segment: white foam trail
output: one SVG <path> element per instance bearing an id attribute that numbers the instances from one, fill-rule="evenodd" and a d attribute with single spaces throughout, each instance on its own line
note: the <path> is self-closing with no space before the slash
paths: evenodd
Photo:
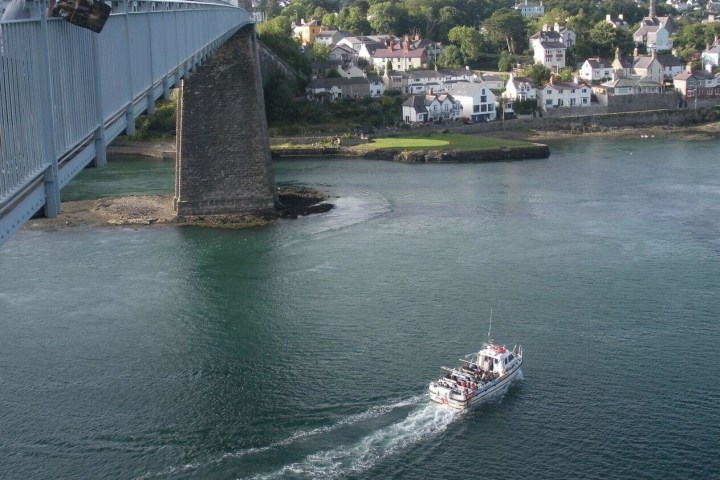
<path id="1" fill-rule="evenodd" d="M 357 443 L 311 454 L 302 461 L 288 465 L 275 472 L 251 477 L 257 480 L 281 478 L 285 476 L 305 478 L 333 478 L 365 471 L 382 459 L 418 442 L 439 435 L 460 413 L 432 404 L 428 404 L 410 413 L 406 419 L 378 430 L 362 438 Z"/>
<path id="2" fill-rule="evenodd" d="M 159 472 L 149 472 L 137 478 L 137 480 L 146 480 L 152 478 L 159 478 L 198 469 L 205 466 L 217 464 L 226 460 L 263 452 L 291 444 L 298 440 L 333 431 L 345 426 L 351 425 L 369 419 L 378 417 L 398 408 L 415 405 L 426 400 L 427 396 L 423 394 L 386 405 L 374 406 L 364 411 L 349 416 L 333 424 L 308 430 L 300 431 L 286 438 L 265 446 L 239 450 L 235 452 L 226 453 L 215 459 L 201 463 L 191 463 L 181 466 L 169 467 Z"/>

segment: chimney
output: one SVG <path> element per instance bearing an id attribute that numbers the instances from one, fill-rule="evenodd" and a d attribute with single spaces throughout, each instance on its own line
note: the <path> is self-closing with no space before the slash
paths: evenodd
<path id="1" fill-rule="evenodd" d="M 649 0 L 649 17 L 652 19 L 654 19 L 656 15 L 655 12 L 655 0 Z"/>
<path id="2" fill-rule="evenodd" d="M 611 17 L 611 15 L 610 14 L 606 14 L 606 21 L 608 22 L 612 22 Z"/>
<path id="3" fill-rule="evenodd" d="M 394 49 L 395 43 L 393 39 L 391 39 L 390 42 L 390 51 L 394 51 Z"/>
<path id="4" fill-rule="evenodd" d="M 624 21 L 624 14 L 622 13 L 621 12 L 618 16 L 619 20 Z"/>
<path id="5" fill-rule="evenodd" d="M 433 89 L 432 87 L 428 90 L 428 94 L 431 95 L 435 94 L 433 93 Z"/>
<path id="6" fill-rule="evenodd" d="M 555 78 L 554 74 L 551 74 L 549 82 L 550 85 L 554 85 L 554 78 Z"/>
<path id="7" fill-rule="evenodd" d="M 575 75 L 574 78 L 574 82 L 577 86 L 578 85 L 581 83 L 580 80 L 579 75 Z"/>
<path id="8" fill-rule="evenodd" d="M 542 27 L 542 31 L 548 31 L 549 27 L 547 23 L 544 23 Z"/>
<path id="9" fill-rule="evenodd" d="M 714 40 L 714 45 L 720 45 L 720 35 L 715 35 Z"/>
<path id="10" fill-rule="evenodd" d="M 692 63 L 690 62 L 688 62 L 686 66 L 686 72 L 688 73 L 692 73 Z"/>
<path id="11" fill-rule="evenodd" d="M 410 44 L 409 35 L 407 34 L 405 34 L 404 39 L 404 49 L 406 52 L 409 51 Z"/>
<path id="12" fill-rule="evenodd" d="M 558 22 L 555 22 L 554 25 L 554 31 L 559 33 L 560 31 L 560 26 Z"/>
<path id="13" fill-rule="evenodd" d="M 657 50 L 655 49 L 653 49 L 651 53 L 651 57 L 653 60 L 657 58 Z"/>
<path id="14" fill-rule="evenodd" d="M 638 48 L 636 48 L 638 47 L 634 48 L 633 52 L 633 56 L 636 57 L 638 56 Z"/>
<path id="15" fill-rule="evenodd" d="M 615 58 L 616 60 L 620 60 L 621 56 L 621 52 L 619 47 L 616 47 L 615 52 Z"/>
<path id="16" fill-rule="evenodd" d="M 416 42 L 421 40 L 421 37 L 419 33 L 417 33 L 414 35 L 414 39 Z"/>

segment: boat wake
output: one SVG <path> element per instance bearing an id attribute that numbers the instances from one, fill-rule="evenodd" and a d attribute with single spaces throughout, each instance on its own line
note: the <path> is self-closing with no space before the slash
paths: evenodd
<path id="1" fill-rule="evenodd" d="M 310 453 L 299 461 L 285 465 L 274 471 L 241 478 L 250 478 L 258 480 L 288 477 L 297 478 L 335 478 L 367 470 L 381 460 L 418 442 L 435 436 L 443 432 L 460 413 L 429 403 L 426 395 L 419 395 L 386 405 L 375 406 L 326 426 L 297 432 L 286 438 L 265 446 L 238 450 L 224 454 L 214 459 L 172 467 L 156 472 L 146 473 L 136 480 L 143 480 L 172 477 L 182 474 L 211 470 L 216 466 L 225 469 L 235 461 L 274 454 L 271 451 L 291 447 L 302 447 L 304 441 L 342 429 L 354 427 L 362 433 L 354 435 L 356 439 L 347 444 Z M 383 426 L 371 428 L 369 433 L 358 424 L 375 423 L 382 425 L 381 417 L 402 411 L 409 408 L 407 415 L 400 420 Z"/>
<path id="2" fill-rule="evenodd" d="M 433 437 L 443 432 L 460 413 L 431 404 L 425 404 L 411 411 L 405 419 L 377 430 L 350 444 L 314 453 L 308 456 L 301 461 L 287 465 L 274 472 L 256 475 L 250 478 L 257 480 L 281 478 L 334 478 L 360 473 L 369 469 L 383 459 L 416 443 Z"/>

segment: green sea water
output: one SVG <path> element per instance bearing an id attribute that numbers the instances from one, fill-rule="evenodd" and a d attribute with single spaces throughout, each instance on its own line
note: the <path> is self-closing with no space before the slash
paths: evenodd
<path id="1" fill-rule="evenodd" d="M 234 479 L 301 478 L 402 479 L 431 478 L 720 478 L 720 372 L 720 146 L 717 141 L 687 142 L 661 139 L 585 139 L 551 143 L 552 156 L 544 160 L 476 164 L 412 165 L 353 159 L 276 161 L 277 182 L 310 186 L 330 192 L 335 210 L 252 230 L 223 230 L 186 227 L 74 229 L 53 232 L 21 231 L 0 249 L 0 478 Z M 460 415 L 430 404 L 424 394 L 439 368 L 480 347 L 493 308 L 493 339 L 506 345 L 523 344 L 525 355 L 524 376 L 504 396 Z M 63 191 L 63 200 L 138 193 L 172 193 L 173 163 L 115 158 L 106 169 L 85 171 Z"/>

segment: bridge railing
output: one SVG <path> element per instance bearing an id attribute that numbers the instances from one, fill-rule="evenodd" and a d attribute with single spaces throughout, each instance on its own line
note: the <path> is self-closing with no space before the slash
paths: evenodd
<path id="1" fill-rule="evenodd" d="M 100 34 L 80 28 L 59 18 L 46 18 L 44 0 L 32 4 L 31 18 L 0 22 L 0 244 L 26 220 L 44 205 L 48 216 L 55 216 L 59 210 L 59 190 L 89 163 L 105 164 L 105 146 L 122 132 L 134 133 L 134 119 L 146 110 L 153 113 L 155 100 L 162 96 L 168 97 L 170 88 L 242 26 L 253 21 L 251 13 L 224 2 L 164 1 L 113 1 L 111 14 Z"/>

